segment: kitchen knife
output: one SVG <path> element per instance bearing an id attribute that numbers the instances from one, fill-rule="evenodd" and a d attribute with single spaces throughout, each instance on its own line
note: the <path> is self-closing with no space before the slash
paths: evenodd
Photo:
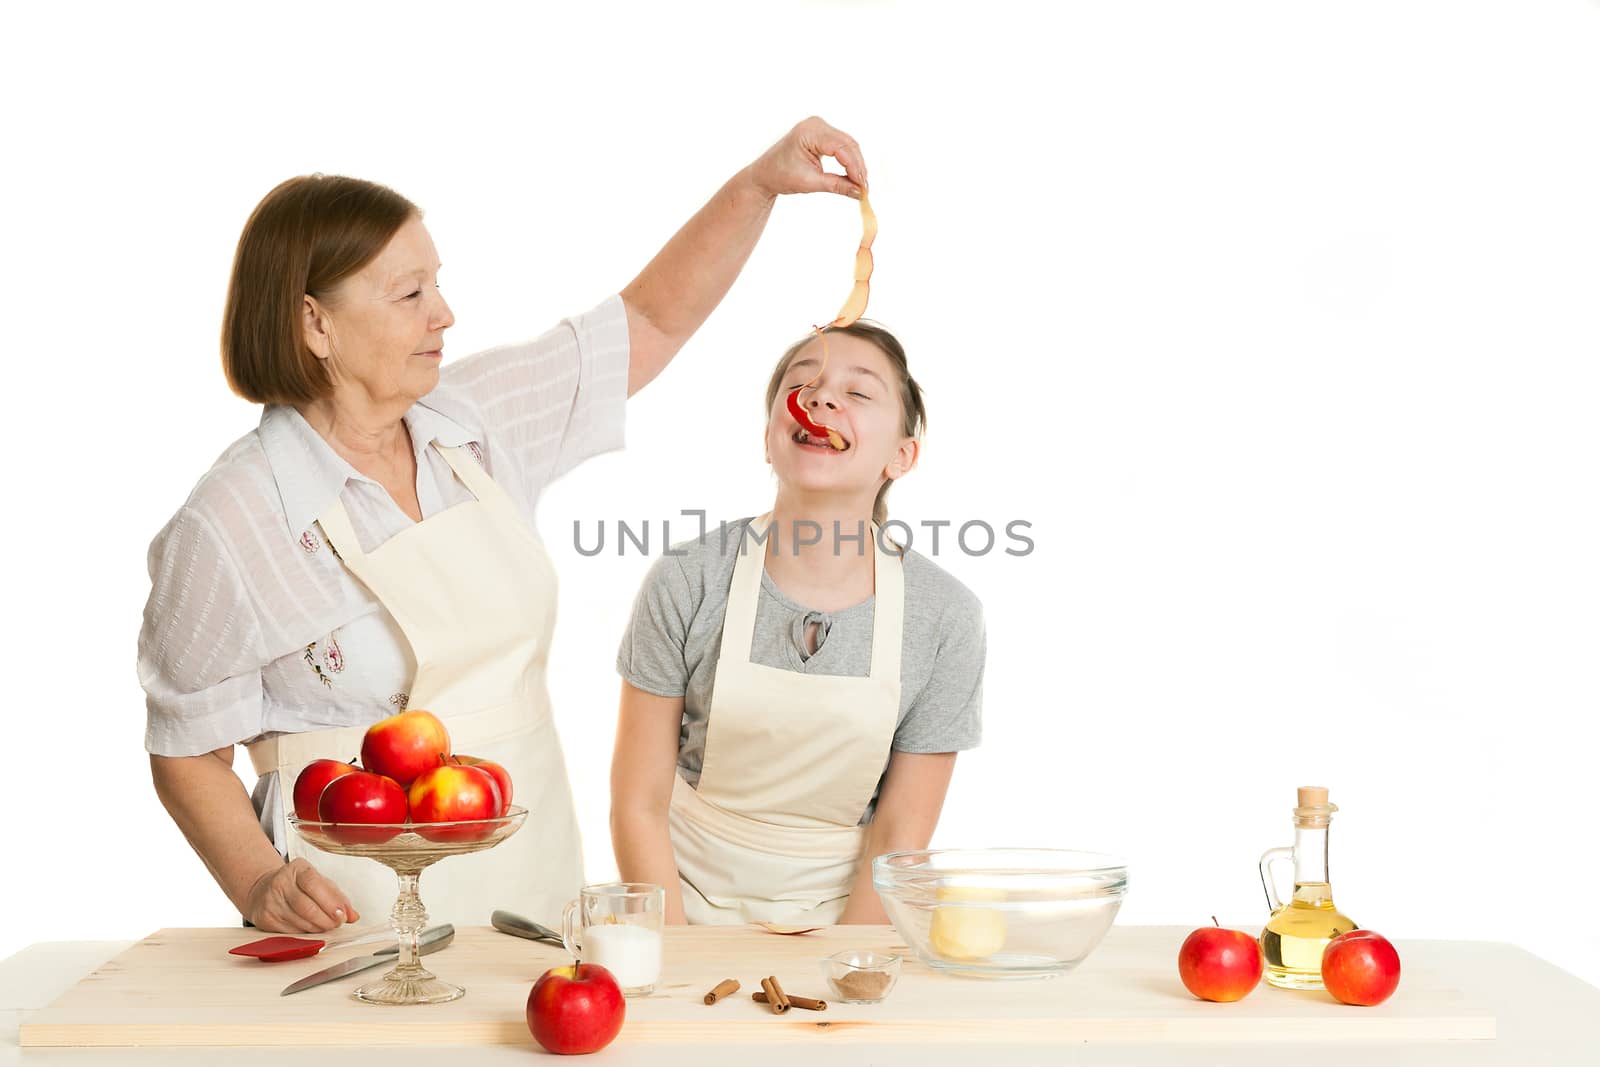
<path id="1" fill-rule="evenodd" d="M 545 942 L 565 948 L 561 935 L 548 928 L 510 912 L 502 910 L 492 912 L 491 925 L 498 931 L 527 939 Z"/>
<path id="2" fill-rule="evenodd" d="M 398 955 L 398 945 L 391 945 L 373 953 L 346 960 L 314 973 L 291 984 L 281 991 L 280 996 L 289 995 L 389 962 Z M 452 924 L 443 924 L 424 931 L 418 938 L 418 954 L 424 955 L 443 949 L 452 942 L 455 930 Z"/>

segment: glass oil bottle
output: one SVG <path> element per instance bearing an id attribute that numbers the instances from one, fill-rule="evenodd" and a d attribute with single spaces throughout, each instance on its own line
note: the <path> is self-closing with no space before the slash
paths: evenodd
<path id="1" fill-rule="evenodd" d="M 1295 989 L 1322 989 L 1321 962 L 1324 947 L 1336 936 L 1357 928 L 1357 924 L 1334 906 L 1328 872 L 1328 834 L 1330 819 L 1337 807 L 1329 802 L 1326 787 L 1303 787 L 1298 790 L 1298 805 L 1294 810 L 1295 843 L 1292 848 L 1273 848 L 1262 855 L 1259 869 L 1271 916 L 1260 936 L 1266 982 L 1276 987 Z M 1288 903 L 1280 900 L 1272 874 L 1274 864 L 1292 862 L 1294 870 L 1294 891 Z"/>

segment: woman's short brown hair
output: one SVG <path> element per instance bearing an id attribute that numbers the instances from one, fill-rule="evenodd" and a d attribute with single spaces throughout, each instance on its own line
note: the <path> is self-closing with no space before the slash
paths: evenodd
<path id="1" fill-rule="evenodd" d="M 324 364 L 306 345 L 303 332 L 303 299 L 306 293 L 326 302 L 336 285 L 374 260 L 405 222 L 422 214 L 412 202 L 385 186 L 355 178 L 317 173 L 285 180 L 264 197 L 247 220 L 237 246 L 226 298 L 221 336 L 222 365 L 229 387 L 242 398 L 260 404 L 293 404 L 309 402 L 327 394 L 331 384 Z"/>
<path id="2" fill-rule="evenodd" d="M 839 333 L 861 338 L 871 343 L 887 357 L 894 372 L 900 404 L 902 433 L 908 437 L 920 438 L 926 429 L 927 414 L 921 388 L 909 372 L 906 353 L 900 341 L 887 329 L 872 320 L 861 319 L 847 327 L 825 327 L 823 332 L 829 334 Z M 774 370 L 766 392 L 766 411 L 770 412 L 792 361 L 806 345 L 818 336 L 815 331 L 790 346 L 783 354 Z M 874 501 L 873 521 L 881 526 L 887 518 L 886 496 L 894 480 L 885 480 Z"/>

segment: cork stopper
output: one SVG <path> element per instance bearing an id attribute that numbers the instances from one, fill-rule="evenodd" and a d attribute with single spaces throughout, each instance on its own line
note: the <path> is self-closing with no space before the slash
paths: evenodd
<path id="1" fill-rule="evenodd" d="M 1329 826 L 1331 813 L 1338 811 L 1337 806 L 1328 802 L 1328 791 L 1326 787 L 1307 786 L 1298 788 L 1297 793 L 1298 806 L 1294 810 L 1294 820 L 1296 828 L 1311 829 L 1324 829 Z"/>

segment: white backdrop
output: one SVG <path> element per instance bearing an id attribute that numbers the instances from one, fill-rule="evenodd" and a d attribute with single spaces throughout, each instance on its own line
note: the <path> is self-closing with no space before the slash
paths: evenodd
<path id="1" fill-rule="evenodd" d="M 4 194 L 8 464 L 4 823 L 8 839 L 0 957 L 39 939 L 138 937 L 160 926 L 238 922 L 150 789 L 134 660 L 149 541 L 224 446 L 255 425 L 257 411 L 226 393 L 216 354 L 220 307 L 239 227 L 257 200 L 282 178 L 321 169 L 387 182 L 424 206 L 456 317 L 446 358 L 534 334 L 619 288 L 721 182 L 808 113 L 822 114 L 865 146 L 881 228 L 870 313 L 903 336 L 931 408 L 923 465 L 891 497 L 900 518 L 1032 522 L 1031 556 L 937 557 L 984 600 L 989 638 L 983 748 L 962 757 L 935 843 L 1094 847 L 1131 858 L 1127 923 L 1261 923 L 1267 917 L 1253 866 L 1263 848 L 1288 843 L 1295 786 L 1326 783 L 1337 804 L 1332 875 L 1343 910 L 1392 938 L 1508 939 L 1600 983 L 1600 933 L 1575 919 L 1599 868 L 1590 847 L 1599 629 L 1595 293 L 1600 290 L 1600 6 L 1575 1 L 1022 4 L 565 5 L 537 12 L 394 3 L 95 7 L 8 9 Z M 763 510 L 773 493 L 759 443 L 765 377 L 783 346 L 844 299 L 859 223 L 854 203 L 814 196 L 783 200 L 739 285 L 667 373 L 629 404 L 629 449 L 588 464 L 548 492 L 540 519 L 563 580 L 553 688 L 594 878 L 611 875 L 605 789 L 616 703 L 615 648 L 647 557 L 576 554 L 572 521 L 657 520 L 692 507 L 730 518 Z"/>

